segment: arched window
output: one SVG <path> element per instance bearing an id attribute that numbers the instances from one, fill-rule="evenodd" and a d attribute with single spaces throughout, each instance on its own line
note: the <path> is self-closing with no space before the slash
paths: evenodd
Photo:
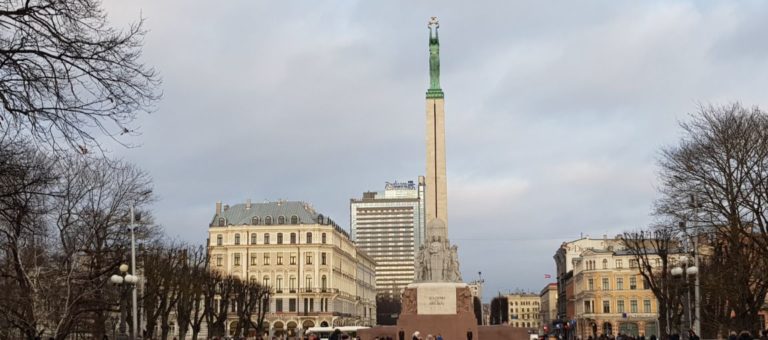
<path id="1" fill-rule="evenodd" d="M 321 278 L 321 288 L 322 292 L 326 292 L 327 288 L 327 279 L 326 275 L 323 275 Z"/>
<path id="2" fill-rule="evenodd" d="M 222 217 L 221 216 L 218 220 L 218 226 L 222 227 L 226 225 L 226 219 Z"/>
<path id="3" fill-rule="evenodd" d="M 257 243 L 257 235 L 256 233 L 252 233 L 250 236 L 250 242 L 253 246 L 254 245 Z"/>
<path id="4" fill-rule="evenodd" d="M 327 242 L 326 233 L 322 233 L 321 236 L 321 242 L 322 244 L 326 244 Z"/>
<path id="5" fill-rule="evenodd" d="M 296 289 L 296 278 L 295 276 L 291 276 L 289 280 L 289 289 L 291 293 L 295 293 Z"/>
<path id="6" fill-rule="evenodd" d="M 283 280 L 281 276 L 277 276 L 276 279 L 275 288 L 277 293 L 281 293 L 282 291 L 282 282 Z"/>
<path id="7" fill-rule="evenodd" d="M 283 234 L 281 233 L 277 233 L 277 244 L 282 244 L 283 242 Z"/>
<path id="8" fill-rule="evenodd" d="M 278 219 L 278 224 L 281 225 L 282 225 L 286 224 L 286 220 L 284 216 L 279 216 Z"/>
<path id="9" fill-rule="evenodd" d="M 251 224 L 254 225 L 258 225 L 260 224 L 260 220 L 258 216 L 254 216 L 252 219 Z"/>
<path id="10" fill-rule="evenodd" d="M 270 279 L 269 276 L 265 275 L 263 278 L 263 283 L 262 281 L 263 286 L 268 287 L 269 287 L 270 283 Z"/>
<path id="11" fill-rule="evenodd" d="M 272 225 L 273 220 L 271 216 L 266 216 L 265 219 L 265 224 L 268 225 Z"/>
<path id="12" fill-rule="evenodd" d="M 311 232 L 307 232 L 306 235 L 306 242 L 307 244 L 311 244 L 312 242 L 312 234 Z"/>
<path id="13" fill-rule="evenodd" d="M 602 264 L 602 268 L 604 269 L 608 269 L 608 261 L 607 259 L 603 259 Z"/>
<path id="14" fill-rule="evenodd" d="M 234 240 L 234 244 L 236 245 L 240 245 L 240 234 L 238 233 L 236 234 L 235 235 Z"/>
<path id="15" fill-rule="evenodd" d="M 216 244 L 219 246 L 223 245 L 223 237 L 220 233 L 218 236 L 217 234 L 217 239 Z"/>
<path id="16" fill-rule="evenodd" d="M 264 244 L 270 244 L 270 235 L 269 233 L 265 233 L 264 236 Z"/>
<path id="17" fill-rule="evenodd" d="M 311 292 L 312 290 L 312 277 L 309 275 L 307 275 L 305 279 L 305 287 L 307 292 Z"/>
<path id="18" fill-rule="evenodd" d="M 292 244 L 296 244 L 297 242 L 296 237 L 296 233 L 290 233 L 290 243 Z"/>
<path id="19" fill-rule="evenodd" d="M 292 225 L 296 225 L 300 223 L 299 222 L 298 216 L 294 215 L 291 218 L 291 223 Z"/>

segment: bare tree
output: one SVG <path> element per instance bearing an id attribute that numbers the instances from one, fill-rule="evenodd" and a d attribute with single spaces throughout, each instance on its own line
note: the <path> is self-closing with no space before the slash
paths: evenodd
<path id="1" fill-rule="evenodd" d="M 209 336 L 225 336 L 225 324 L 230 311 L 230 307 L 235 285 L 237 279 L 231 276 L 224 276 L 220 273 L 216 271 L 211 271 L 207 277 L 204 296 L 205 302 L 205 318 L 208 329 Z"/>
<path id="2" fill-rule="evenodd" d="M 252 329 L 256 330 L 257 334 L 261 334 L 263 322 L 266 312 L 266 305 L 269 301 L 270 295 L 270 287 L 264 286 L 254 281 L 249 281 L 235 280 L 233 290 L 233 299 L 237 308 L 235 311 L 238 318 L 238 326 L 235 335 L 237 337 L 241 336 L 249 337 L 248 331 Z M 252 318 L 256 314 L 256 321 L 254 324 Z"/>
<path id="3" fill-rule="evenodd" d="M 689 221 L 696 230 L 697 237 L 703 234 L 711 237 L 713 246 L 724 256 L 722 269 L 726 270 L 729 289 L 720 293 L 727 296 L 727 306 L 718 312 L 722 316 L 714 318 L 720 320 L 729 318 L 733 312 L 736 316 L 731 323 L 731 329 L 746 329 L 755 331 L 758 320 L 758 312 L 763 305 L 768 287 L 768 234 L 767 223 L 768 200 L 768 115 L 757 108 L 748 109 L 737 103 L 723 106 L 704 106 L 687 122 L 681 124 L 684 135 L 679 144 L 664 150 L 661 159 L 661 196 L 657 205 L 657 213 L 672 220 Z M 690 204 L 692 196 L 697 204 Z M 711 320 L 702 320 L 702 324 L 707 324 Z"/>
<path id="4" fill-rule="evenodd" d="M 176 319 L 179 329 L 179 338 L 185 339 L 189 329 L 192 328 L 192 339 L 196 340 L 199 333 L 201 324 L 204 317 L 203 308 L 203 299 L 204 285 L 206 281 L 208 256 L 204 247 L 201 246 L 197 247 L 187 247 L 185 250 L 185 256 L 182 261 L 180 271 L 182 279 L 177 283 L 178 291 L 178 298 L 176 306 Z"/>
<path id="5" fill-rule="evenodd" d="M 170 313 L 175 309 L 179 294 L 179 282 L 188 278 L 181 271 L 182 265 L 185 260 L 182 249 L 177 246 L 158 243 L 145 248 L 144 257 L 144 289 L 142 297 L 146 321 L 147 337 L 152 338 L 159 319 L 162 340 L 167 338 L 169 329 Z"/>
<path id="6" fill-rule="evenodd" d="M 153 104 L 159 97 L 157 91 L 160 81 L 156 72 L 140 62 L 142 42 L 145 32 L 142 19 L 123 32 L 110 27 L 99 0 L 5 0 L 0 5 L 0 83 L 0 123 L 13 126 L 30 134 L 35 140 L 58 145 L 58 140 L 82 151 L 87 151 L 87 146 L 96 144 L 95 131 L 113 137 L 133 131 L 132 123 L 137 113 L 151 111 Z"/>
<path id="7" fill-rule="evenodd" d="M 679 289 L 679 285 L 673 280 L 670 272 L 671 266 L 671 255 L 681 253 L 680 240 L 677 232 L 668 227 L 657 227 L 650 231 L 625 232 L 620 238 L 626 249 L 638 263 L 638 270 L 658 301 L 658 319 L 661 338 L 666 340 L 672 325 L 679 325 L 682 314 L 682 308 Z"/>

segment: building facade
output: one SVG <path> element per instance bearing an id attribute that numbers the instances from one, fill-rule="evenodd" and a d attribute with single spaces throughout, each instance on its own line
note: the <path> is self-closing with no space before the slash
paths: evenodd
<path id="1" fill-rule="evenodd" d="M 296 335 L 303 329 L 316 326 L 375 325 L 375 261 L 355 246 L 347 233 L 329 218 L 318 213 L 307 203 L 292 201 L 279 201 L 254 204 L 249 201 L 229 207 L 217 202 L 215 214 L 209 227 L 209 251 L 211 269 L 246 280 L 256 281 L 272 288 L 272 297 L 266 319 L 272 335 Z"/>
<path id="2" fill-rule="evenodd" d="M 509 310 L 509 318 L 508 323 L 512 326 L 538 330 L 541 324 L 540 315 L 540 298 L 537 294 L 531 293 L 516 293 L 507 295 L 508 306 Z"/>
<path id="3" fill-rule="evenodd" d="M 422 176 L 417 184 L 412 181 L 387 183 L 383 192 L 366 192 L 361 199 L 350 199 L 350 217 L 352 238 L 358 247 L 370 255 L 376 263 L 376 285 L 379 293 L 398 296 L 405 286 L 413 282 L 415 273 L 415 252 L 422 243 L 424 238 L 424 181 Z"/>
<path id="4" fill-rule="evenodd" d="M 554 322 L 557 318 L 557 283 L 550 283 L 543 288 L 540 294 L 540 310 L 541 330 L 543 334 L 549 333 L 554 325 Z"/>
<path id="5" fill-rule="evenodd" d="M 643 334 L 647 339 L 652 335 L 659 336 L 657 320 L 658 316 L 657 300 L 640 273 L 637 262 L 632 255 L 622 249 L 587 249 L 573 261 L 573 282 L 575 301 L 575 316 L 577 324 L 577 335 L 584 339 L 604 334 L 608 335 L 627 334 L 637 337 Z"/>

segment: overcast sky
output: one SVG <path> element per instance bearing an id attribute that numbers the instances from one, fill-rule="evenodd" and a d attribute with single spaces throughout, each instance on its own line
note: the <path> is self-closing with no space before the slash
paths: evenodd
<path id="1" fill-rule="evenodd" d="M 476 280 L 479 270 L 486 281 L 485 298 L 517 288 L 539 292 L 555 276 L 554 253 L 560 244 L 586 235 L 600 237 L 648 226 L 657 189 L 656 162 L 661 147 L 674 144 L 680 136 L 677 124 L 702 103 L 720 104 L 735 101 L 767 108 L 768 52 L 768 3 L 762 1 L 726 2 L 700 1 L 563 1 L 497 2 L 439 1 L 280 1 L 104 0 L 111 22 L 121 28 L 143 15 L 149 32 L 145 41 L 144 60 L 162 73 L 164 96 L 155 113 L 138 118 L 141 135 L 126 141 L 141 146 L 130 150 L 114 146 L 112 155 L 130 160 L 152 174 L 158 199 L 154 214 L 170 236 L 191 242 L 204 243 L 216 200 L 226 204 L 281 199 L 307 201 L 349 229 L 349 199 L 371 190 L 382 190 L 385 181 L 414 180 L 425 172 L 425 92 L 428 87 L 428 17 L 440 17 L 442 86 L 445 91 L 450 238 L 458 247 L 464 281 Z"/>

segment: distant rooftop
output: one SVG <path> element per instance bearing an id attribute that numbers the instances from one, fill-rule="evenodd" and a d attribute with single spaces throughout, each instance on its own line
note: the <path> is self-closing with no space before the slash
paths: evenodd
<path id="1" fill-rule="evenodd" d="M 233 225 L 284 225 L 311 224 L 332 225 L 341 233 L 348 237 L 348 233 L 337 225 L 332 219 L 316 212 L 312 206 L 306 202 L 277 200 L 277 201 L 258 203 L 252 203 L 248 201 L 230 206 L 217 203 L 216 211 L 210 224 L 210 227 L 223 227 Z"/>

